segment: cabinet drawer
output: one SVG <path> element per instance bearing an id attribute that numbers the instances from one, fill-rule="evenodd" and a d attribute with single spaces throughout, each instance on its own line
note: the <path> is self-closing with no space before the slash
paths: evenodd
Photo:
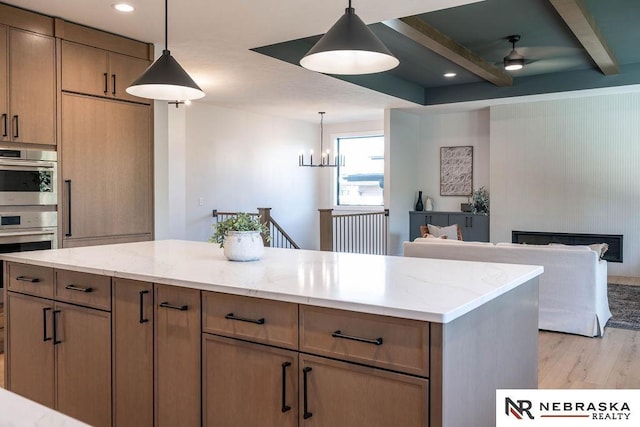
<path id="1" fill-rule="evenodd" d="M 82 305 L 107 311 L 111 311 L 111 278 L 108 276 L 104 276 L 64 270 L 56 270 L 55 293 L 55 300 Z"/>
<path id="2" fill-rule="evenodd" d="M 429 323 L 425 322 L 331 309 L 300 305 L 300 351 L 338 358 L 427 377 L 429 373 Z"/>
<path id="3" fill-rule="evenodd" d="M 46 298 L 53 298 L 53 268 L 15 263 L 7 263 L 8 289 L 9 290 Z"/>
<path id="4" fill-rule="evenodd" d="M 294 349 L 298 348 L 298 304 L 211 292 L 203 292 L 203 331 L 233 337 Z"/>

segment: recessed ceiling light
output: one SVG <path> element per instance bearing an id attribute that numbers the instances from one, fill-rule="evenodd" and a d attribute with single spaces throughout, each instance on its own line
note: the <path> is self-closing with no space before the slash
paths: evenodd
<path id="1" fill-rule="evenodd" d="M 131 5 L 126 3 L 117 3 L 112 5 L 113 8 L 121 12 L 132 12 L 136 9 Z"/>
<path id="2" fill-rule="evenodd" d="M 456 76 L 456 73 L 452 72 L 448 72 L 443 75 L 443 76 L 447 78 L 452 78 Z"/>

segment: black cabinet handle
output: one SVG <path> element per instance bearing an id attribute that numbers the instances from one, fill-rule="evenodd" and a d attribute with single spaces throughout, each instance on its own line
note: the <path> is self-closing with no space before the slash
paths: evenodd
<path id="1" fill-rule="evenodd" d="M 290 406 L 286 405 L 286 368 L 292 365 L 291 364 L 290 362 L 283 362 L 282 365 L 282 411 L 283 413 L 288 411 L 292 408 Z"/>
<path id="2" fill-rule="evenodd" d="M 355 336 L 353 336 L 342 334 L 340 330 L 339 330 L 332 333 L 332 337 L 346 339 L 360 342 L 372 344 L 377 345 L 382 345 L 383 343 L 383 338 L 381 337 L 374 339 L 363 338 Z"/>
<path id="3" fill-rule="evenodd" d="M 89 287 L 83 287 L 72 284 L 65 286 L 65 289 L 75 291 L 87 293 L 89 293 L 93 292 L 93 288 Z"/>
<path id="4" fill-rule="evenodd" d="M 58 328 L 58 319 L 57 315 L 62 311 L 60 310 L 54 310 L 53 313 L 53 344 L 56 345 L 62 342 L 63 341 L 58 340 L 57 330 Z"/>
<path id="5" fill-rule="evenodd" d="M 23 281 L 31 283 L 35 283 L 40 282 L 40 280 L 39 278 L 35 278 L 24 276 L 20 276 L 16 277 L 16 280 L 21 281 Z"/>
<path id="6" fill-rule="evenodd" d="M 52 339 L 51 337 L 47 337 L 47 312 L 53 309 L 49 307 L 46 307 L 42 309 L 43 313 L 43 343 Z"/>
<path id="7" fill-rule="evenodd" d="M 72 204 L 71 193 L 72 180 L 68 179 L 64 181 L 67 186 L 67 191 L 68 211 L 67 209 L 68 217 L 68 230 L 66 234 L 65 232 L 65 236 L 70 237 L 72 236 Z"/>
<path id="8" fill-rule="evenodd" d="M 469 217 L 465 217 L 465 228 L 468 228 L 469 227 L 468 223 Z"/>
<path id="9" fill-rule="evenodd" d="M 235 320 L 240 321 L 252 323 L 260 325 L 265 324 L 265 319 L 263 318 L 256 319 L 252 319 L 241 317 L 236 316 L 235 317 L 233 313 L 229 313 L 225 315 L 225 319 L 231 320 Z"/>
<path id="10" fill-rule="evenodd" d="M 148 319 L 144 318 L 144 314 L 143 310 L 144 306 L 144 295 L 149 293 L 149 291 L 145 290 L 139 292 L 139 323 L 145 323 L 149 321 Z"/>
<path id="11" fill-rule="evenodd" d="M 469 217 L 469 223 L 468 227 L 471 228 L 473 227 L 473 217 Z"/>
<path id="12" fill-rule="evenodd" d="M 18 115 L 14 115 L 13 117 L 13 121 L 15 125 L 13 128 L 14 131 L 13 136 L 14 138 L 18 138 L 19 136 L 19 117 Z"/>
<path id="13" fill-rule="evenodd" d="M 103 73 L 104 79 L 104 91 L 105 95 L 108 94 L 108 73 L 104 72 L 106 73 Z"/>
<path id="14" fill-rule="evenodd" d="M 3 128 L 3 132 L 2 137 L 7 137 L 8 135 L 7 130 L 8 132 L 7 125 L 7 121 L 8 115 L 5 113 L 2 114 Z"/>
<path id="15" fill-rule="evenodd" d="M 304 367 L 303 370 L 303 418 L 306 419 L 310 418 L 313 414 L 308 411 L 308 373 L 312 371 L 312 367 Z"/>
<path id="16" fill-rule="evenodd" d="M 116 75 L 114 74 L 112 74 L 112 95 L 115 96 L 116 94 Z"/>
<path id="17" fill-rule="evenodd" d="M 175 309 L 176 310 L 184 311 L 188 310 L 188 305 L 183 305 L 179 306 L 177 305 L 173 305 L 167 302 L 161 302 L 159 306 L 163 308 Z"/>

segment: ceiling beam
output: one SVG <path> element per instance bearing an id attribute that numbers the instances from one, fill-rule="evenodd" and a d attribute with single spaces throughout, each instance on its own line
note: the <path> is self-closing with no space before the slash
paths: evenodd
<path id="1" fill-rule="evenodd" d="M 604 75 L 620 74 L 620 69 L 616 58 L 599 29 L 593 17 L 587 9 L 582 0 L 549 0 L 574 34 L 598 67 Z"/>
<path id="2" fill-rule="evenodd" d="M 501 69 L 491 64 L 462 45 L 458 43 L 445 34 L 433 27 L 417 16 L 411 16 L 402 18 L 387 20 L 381 23 L 434 52 L 453 62 L 472 73 L 500 87 L 509 86 L 513 85 L 513 80 L 512 76 Z"/>

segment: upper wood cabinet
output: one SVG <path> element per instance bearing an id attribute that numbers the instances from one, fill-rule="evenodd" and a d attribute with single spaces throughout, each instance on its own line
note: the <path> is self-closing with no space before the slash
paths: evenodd
<path id="1" fill-rule="evenodd" d="M 136 97 L 128 94 L 125 90 L 133 81 L 143 73 L 150 63 L 146 60 L 68 41 L 62 41 L 62 90 L 66 91 L 146 103 L 150 103 L 150 100 Z"/>
<path id="2" fill-rule="evenodd" d="M 53 37 L 0 25 L 0 97 L 0 141 L 52 145 L 56 145 L 56 97 L 55 42 Z"/>
<path id="3" fill-rule="evenodd" d="M 151 236 L 153 217 L 152 148 L 151 131 L 152 121 L 150 106 L 67 93 L 62 93 L 62 167 L 64 185 L 61 198 L 63 223 L 63 245 L 73 242 L 81 243 L 91 239 L 115 236 L 146 235 L 148 240 Z"/>

